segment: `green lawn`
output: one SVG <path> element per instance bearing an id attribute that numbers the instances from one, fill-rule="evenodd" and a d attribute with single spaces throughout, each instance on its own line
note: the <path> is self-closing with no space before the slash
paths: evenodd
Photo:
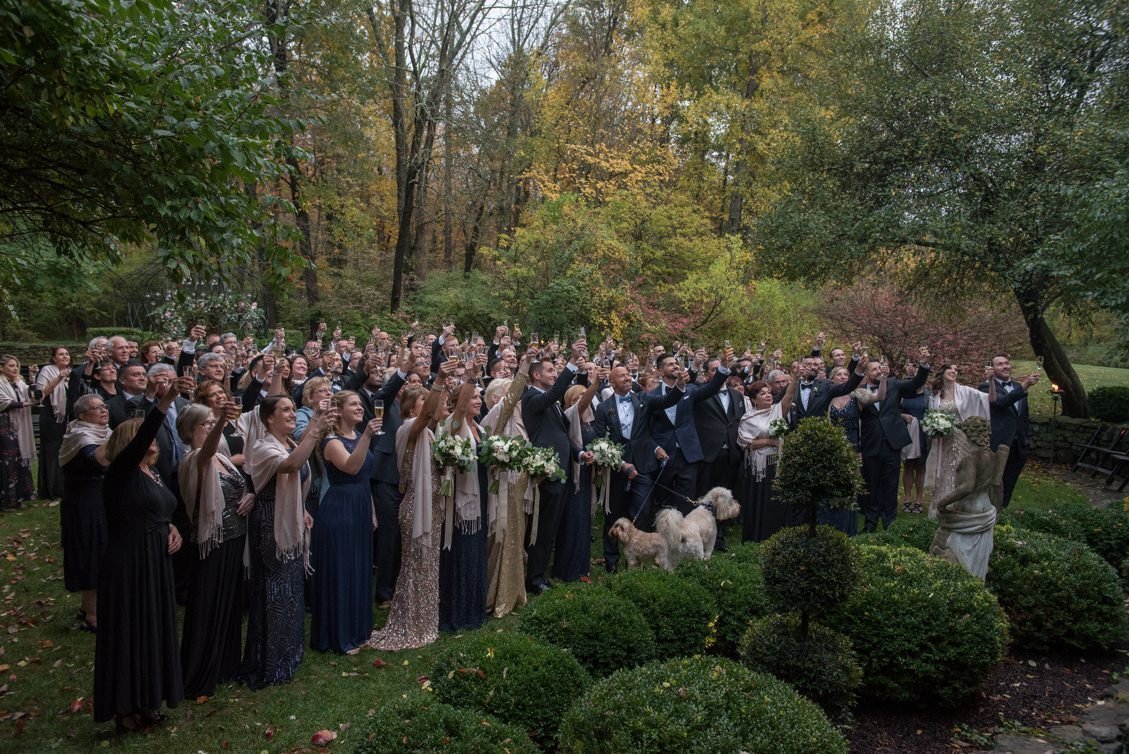
<path id="1" fill-rule="evenodd" d="M 1129 385 L 1129 369 L 1074 364 L 1087 392 L 1103 386 L 1122 386 Z M 1044 373 L 1043 379 L 1033 388 L 1030 400 L 1030 410 L 1032 417 L 1050 418 L 1052 414 L 1051 382 Z M 1032 361 L 1014 361 L 1013 366 L 1013 377 L 1021 377 L 1036 371 L 1036 364 Z"/>
<path id="2" fill-rule="evenodd" d="M 95 748 L 173 752 L 287 752 L 312 749 L 309 737 L 322 728 L 336 731 L 340 737 L 330 748 L 351 751 L 371 710 L 393 696 L 420 692 L 419 676 L 427 674 L 435 654 L 460 638 L 445 634 L 437 644 L 423 650 L 380 654 L 369 651 L 350 657 L 308 652 L 293 683 L 256 692 L 237 685 L 224 686 L 209 700 L 187 700 L 170 714 L 170 721 L 154 731 L 139 735 L 114 735 L 111 724 L 95 725 L 91 716 L 94 637 L 75 628 L 78 597 L 63 590 L 57 506 L 37 501 L 26 510 L 0 515 L 0 601 L 0 738 L 3 751 L 88 750 Z M 1014 500 L 1027 505 L 1051 504 L 1062 499 L 1085 499 L 1079 492 L 1034 470 L 1022 477 Z M 513 630 L 517 616 L 490 622 L 482 631 Z M 388 663 L 379 670 L 371 665 L 378 655 Z M 731 542 L 740 536 L 730 527 Z"/>

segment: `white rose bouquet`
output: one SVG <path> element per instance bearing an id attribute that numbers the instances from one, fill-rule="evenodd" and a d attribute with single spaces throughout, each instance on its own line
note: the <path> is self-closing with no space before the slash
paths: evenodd
<path id="1" fill-rule="evenodd" d="M 769 433 L 772 438 L 779 438 L 786 434 L 789 430 L 788 422 L 785 419 L 779 418 L 771 421 L 769 427 Z"/>
<path id="2" fill-rule="evenodd" d="M 926 411 L 921 424 L 923 430 L 928 436 L 935 437 L 939 436 L 942 437 L 950 435 L 953 431 L 955 427 L 955 420 L 953 415 L 946 411 L 930 409 Z"/>
<path id="3" fill-rule="evenodd" d="M 555 451 L 551 448 L 547 448 L 535 446 L 530 446 L 524 455 L 522 467 L 534 480 L 547 479 L 554 481 L 564 481 L 565 474 L 558 461 Z"/>
<path id="4" fill-rule="evenodd" d="M 432 445 L 433 457 L 439 467 L 444 468 L 444 476 L 439 495 L 450 497 L 453 493 L 454 473 L 456 469 L 464 472 L 470 469 L 477 458 L 470 438 L 453 435 L 441 429 Z"/>
<path id="5" fill-rule="evenodd" d="M 501 435 L 489 435 L 482 438 L 480 445 L 479 462 L 491 467 L 491 482 L 489 492 L 496 495 L 499 491 L 499 476 L 501 471 L 521 471 L 524 456 L 528 447 L 528 442 L 519 436 L 512 437 Z"/>

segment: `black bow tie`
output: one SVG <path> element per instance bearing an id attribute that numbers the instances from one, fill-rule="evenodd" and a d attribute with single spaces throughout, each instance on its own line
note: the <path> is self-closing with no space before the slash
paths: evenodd
<path id="1" fill-rule="evenodd" d="M 802 383 L 801 381 L 800 387 L 801 389 L 805 389 L 809 390 L 813 388 L 814 387 L 814 383 Z"/>
<path id="2" fill-rule="evenodd" d="M 1009 387 L 1013 385 L 1013 381 L 1010 380 L 1006 381 L 1001 381 L 1003 380 L 999 381 L 1000 386 L 1005 387 Z"/>

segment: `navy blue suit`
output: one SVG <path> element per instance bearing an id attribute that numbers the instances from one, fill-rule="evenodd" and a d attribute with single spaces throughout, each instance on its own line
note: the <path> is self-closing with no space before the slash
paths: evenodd
<path id="1" fill-rule="evenodd" d="M 652 433 L 654 416 L 679 402 L 684 392 L 676 388 L 663 395 L 631 392 L 628 397 L 632 405 L 633 419 L 629 438 L 624 433 L 617 404 L 620 397 L 614 394 L 596 407 L 593 429 L 595 438 L 607 437 L 624 447 L 623 461 L 634 466 L 639 475 L 632 481 L 627 474 L 617 470 L 612 473 L 609 494 L 610 514 L 605 517 L 604 528 L 605 566 L 614 571 L 619 557 L 618 542 L 607 533 L 618 517 L 632 518 L 638 528 L 645 529 L 650 527 L 650 507 L 647 503 L 652 491 L 655 473 L 660 469 L 654 453 L 658 447 Z"/>
<path id="2" fill-rule="evenodd" d="M 886 396 L 877 409 L 873 404 L 863 407 L 861 411 L 861 450 L 864 480 L 868 491 L 859 501 L 865 516 L 865 531 L 875 531 L 880 516 L 887 528 L 896 518 L 898 480 L 901 463 L 901 449 L 912 442 L 901 411 L 901 398 L 914 396 L 927 380 L 930 369 L 926 366 L 921 366 L 912 380 L 886 379 Z"/>
<path id="3" fill-rule="evenodd" d="M 695 497 L 698 465 L 704 457 L 695 420 L 696 409 L 699 403 L 716 395 L 727 379 L 729 373 L 718 370 L 709 382 L 689 385 L 684 388 L 682 399 L 674 406 L 675 422 L 670 422 L 669 409 L 653 414 L 653 439 L 668 453 L 669 459 L 656 478 L 663 486 L 655 490 L 655 507 L 678 507 L 685 515 L 690 509 L 689 499 Z M 656 399 L 662 398 L 667 386 L 663 384 L 649 394 Z"/>

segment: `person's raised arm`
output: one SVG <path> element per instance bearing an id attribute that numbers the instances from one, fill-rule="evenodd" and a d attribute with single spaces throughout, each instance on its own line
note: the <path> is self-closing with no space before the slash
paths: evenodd
<path id="1" fill-rule="evenodd" d="M 414 443 L 420 434 L 428 425 L 436 414 L 441 400 L 445 399 L 445 387 L 448 376 L 453 373 L 459 363 L 452 361 L 442 363 L 429 394 L 419 415 L 411 427 L 409 437 L 409 445 Z"/>
<path id="2" fill-rule="evenodd" d="M 160 380 L 157 385 L 155 395 L 157 402 L 148 412 L 134 437 L 109 465 L 107 476 L 124 473 L 138 466 L 145 457 L 165 420 L 165 415 L 179 393 L 177 385 L 171 381 Z"/>
<path id="3" fill-rule="evenodd" d="M 588 372 L 591 378 L 588 387 L 578 400 L 578 415 L 582 417 L 590 408 L 595 397 L 599 391 L 601 385 L 607 379 L 608 371 L 605 367 L 596 367 L 594 363 L 590 363 L 587 367 Z"/>
<path id="4" fill-rule="evenodd" d="M 784 395 L 780 403 L 781 411 L 783 417 L 788 417 L 791 412 L 799 381 L 798 379 L 792 379 L 789 383 Z"/>
<path id="5" fill-rule="evenodd" d="M 371 438 L 380 428 L 383 420 L 371 419 L 366 425 L 352 452 L 348 452 L 340 438 L 334 437 L 328 440 L 323 450 L 325 460 L 336 468 L 347 474 L 357 474 L 362 468 L 371 443 Z"/>
<path id="6" fill-rule="evenodd" d="M 300 470 L 320 441 L 321 437 L 335 417 L 335 410 L 322 411 L 318 406 L 306 430 L 298 444 L 285 460 L 279 465 L 277 473 L 291 473 Z"/>
<path id="7" fill-rule="evenodd" d="M 202 471 L 218 451 L 220 441 L 223 436 L 224 427 L 227 421 L 226 410 L 230 403 L 225 400 L 215 411 L 215 423 L 201 447 L 197 467 L 202 478 Z"/>

